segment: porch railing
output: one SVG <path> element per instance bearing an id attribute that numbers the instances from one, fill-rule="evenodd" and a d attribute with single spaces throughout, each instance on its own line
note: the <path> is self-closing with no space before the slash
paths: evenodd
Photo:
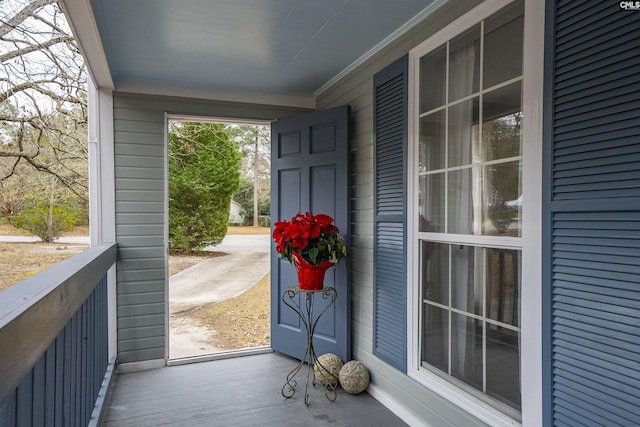
<path id="1" fill-rule="evenodd" d="M 118 247 L 114 243 L 94 247 L 72 257 L 0 293 L 0 426 L 29 425 L 88 425 L 96 420 L 92 413 L 97 400 L 104 398 L 104 381 L 113 365 L 108 356 L 107 272 L 116 261 Z"/>

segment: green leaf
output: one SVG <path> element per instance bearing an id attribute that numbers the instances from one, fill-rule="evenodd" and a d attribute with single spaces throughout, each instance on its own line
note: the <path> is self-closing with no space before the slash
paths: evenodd
<path id="1" fill-rule="evenodd" d="M 320 250 L 316 247 L 309 249 L 309 257 L 312 264 L 316 264 L 316 259 L 318 255 L 319 251 Z"/>

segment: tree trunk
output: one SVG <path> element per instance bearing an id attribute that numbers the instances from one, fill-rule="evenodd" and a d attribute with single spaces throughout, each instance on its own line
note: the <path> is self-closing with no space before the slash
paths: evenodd
<path id="1" fill-rule="evenodd" d="M 259 227 L 258 196 L 259 170 L 258 163 L 259 165 L 259 132 L 256 127 L 255 140 L 254 153 L 253 178 L 254 182 L 253 189 L 253 227 Z"/>
<path id="2" fill-rule="evenodd" d="M 44 240 L 48 242 L 53 242 L 54 238 L 54 223 L 53 212 L 55 197 L 55 177 L 51 177 L 51 185 L 49 205 L 49 216 L 47 224 L 47 239 Z"/>

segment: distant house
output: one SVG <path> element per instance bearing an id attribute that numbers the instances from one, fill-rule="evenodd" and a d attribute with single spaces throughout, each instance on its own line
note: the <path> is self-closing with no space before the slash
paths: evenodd
<path id="1" fill-rule="evenodd" d="M 230 204 L 229 219 L 229 223 L 232 224 L 242 224 L 244 220 L 244 216 L 242 213 L 243 208 L 240 204 L 232 200 Z"/>

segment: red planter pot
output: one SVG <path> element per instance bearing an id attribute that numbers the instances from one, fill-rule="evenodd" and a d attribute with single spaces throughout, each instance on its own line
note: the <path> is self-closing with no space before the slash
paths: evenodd
<path id="1" fill-rule="evenodd" d="M 324 276 L 327 269 L 333 266 L 333 263 L 329 261 L 324 261 L 318 265 L 314 265 L 305 260 L 298 252 L 292 252 L 292 259 L 298 275 L 298 285 L 301 290 L 322 290 L 323 288 Z"/>

